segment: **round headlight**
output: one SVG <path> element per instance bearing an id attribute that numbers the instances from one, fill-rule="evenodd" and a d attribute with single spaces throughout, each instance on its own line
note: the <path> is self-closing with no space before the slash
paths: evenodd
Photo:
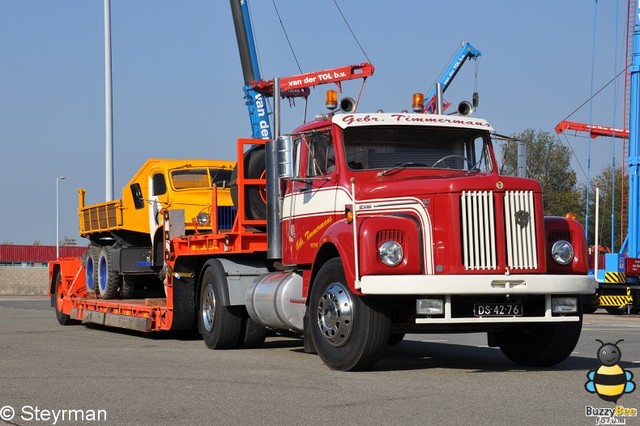
<path id="1" fill-rule="evenodd" d="M 403 250 L 400 244 L 394 241 L 387 241 L 379 246 L 378 252 L 380 260 L 387 266 L 397 266 L 403 259 L 404 255 Z"/>
<path id="2" fill-rule="evenodd" d="M 209 214 L 204 212 L 201 212 L 197 214 L 197 221 L 198 225 L 203 226 L 209 224 L 210 218 Z"/>
<path id="3" fill-rule="evenodd" d="M 574 250 L 571 244 L 564 240 L 557 240 L 553 245 L 551 249 L 551 253 L 553 260 L 559 264 L 563 265 L 567 265 L 573 260 L 574 254 Z"/>

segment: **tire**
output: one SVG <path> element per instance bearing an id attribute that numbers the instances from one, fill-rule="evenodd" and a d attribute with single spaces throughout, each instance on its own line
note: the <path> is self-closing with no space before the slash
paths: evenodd
<path id="1" fill-rule="evenodd" d="M 94 244 L 90 244 L 86 253 L 83 259 L 85 271 L 85 278 L 87 291 L 92 292 L 98 292 L 98 269 L 101 247 Z"/>
<path id="2" fill-rule="evenodd" d="M 391 333 L 389 337 L 388 345 L 391 346 L 397 345 L 402 342 L 405 336 L 405 333 Z"/>
<path id="3" fill-rule="evenodd" d="M 389 340 L 389 333 L 390 322 L 389 315 L 376 305 L 372 299 L 356 296 L 348 289 L 340 258 L 333 258 L 321 267 L 313 283 L 309 305 L 308 326 L 316 351 L 326 365 L 335 370 L 349 371 L 370 369 L 380 358 Z"/>
<path id="4" fill-rule="evenodd" d="M 54 291 L 52 295 L 52 300 L 55 311 L 56 318 L 60 325 L 66 326 L 80 324 L 81 321 L 73 319 L 68 315 L 62 312 L 62 301 L 64 297 L 65 290 L 62 280 L 60 271 L 58 271 L 54 279 L 55 280 Z"/>
<path id="5" fill-rule="evenodd" d="M 245 309 L 243 314 L 241 331 L 238 346 L 240 348 L 258 348 L 263 347 L 267 334 L 267 329 L 264 327 L 256 323 L 249 315 Z"/>
<path id="6" fill-rule="evenodd" d="M 580 336 L 582 324 L 582 315 L 580 315 L 580 321 L 568 323 L 526 324 L 513 324 L 503 331 L 497 332 L 494 335 L 497 344 L 507 358 L 519 365 L 533 367 L 545 367 L 557 364 L 568 358 L 575 347 Z"/>
<path id="7" fill-rule="evenodd" d="M 119 297 L 122 299 L 131 299 L 133 296 L 138 278 L 137 276 L 129 275 L 124 275 L 122 278 L 121 285 L 119 289 Z"/>
<path id="8" fill-rule="evenodd" d="M 234 348 L 239 345 L 242 326 L 242 307 L 238 306 L 224 306 L 220 294 L 220 285 L 226 283 L 224 271 L 220 271 L 214 265 L 206 269 L 202 278 L 199 303 L 199 308 L 198 323 L 200 332 L 207 347 L 211 349 L 225 349 Z M 220 281 L 224 279 L 224 283 Z"/>
<path id="9" fill-rule="evenodd" d="M 245 189 L 245 215 L 248 220 L 266 220 L 266 193 L 264 187 L 252 186 L 247 186 Z M 265 157 L 265 146 L 257 146 L 252 148 L 244 154 L 245 178 L 250 179 L 258 179 L 264 177 L 266 168 Z M 238 187 L 236 182 L 237 178 L 237 165 L 232 172 L 230 190 L 232 199 L 234 206 L 238 207 Z"/>
<path id="10" fill-rule="evenodd" d="M 622 315 L 626 313 L 626 308 L 617 307 L 613 306 L 606 306 L 604 308 L 609 315 Z"/>
<path id="11" fill-rule="evenodd" d="M 100 296 L 104 299 L 113 299 L 117 297 L 121 283 L 121 276 L 113 271 L 112 256 L 112 249 L 110 246 L 106 246 L 101 249 L 98 265 L 98 288 Z"/>
<path id="12" fill-rule="evenodd" d="M 597 308 L 597 306 L 593 306 L 589 305 L 591 306 L 584 306 L 583 309 L 583 313 L 588 314 L 592 314 L 596 312 Z"/>

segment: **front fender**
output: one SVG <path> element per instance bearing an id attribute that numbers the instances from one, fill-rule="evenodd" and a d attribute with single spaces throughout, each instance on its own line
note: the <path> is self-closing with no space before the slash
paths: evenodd
<path id="1" fill-rule="evenodd" d="M 314 260 L 313 269 L 314 273 L 328 260 L 337 252 L 342 262 L 346 280 L 350 289 L 356 293 L 355 284 L 355 266 L 354 262 L 355 256 L 353 234 L 353 225 L 345 220 L 341 220 L 332 224 L 324 233 L 320 241 L 320 247 L 318 254 Z"/>
<path id="2" fill-rule="evenodd" d="M 574 220 L 563 217 L 544 217 L 546 246 L 545 249 L 546 256 L 547 272 L 557 274 L 587 274 L 588 270 L 587 247 L 584 231 L 580 223 Z M 551 247 L 557 240 L 565 240 L 571 243 L 574 249 L 574 257 L 571 263 L 567 265 L 560 265 L 553 260 L 551 256 Z"/>
<path id="3" fill-rule="evenodd" d="M 353 224 L 343 220 L 334 223 L 326 231 L 320 241 L 322 245 L 314 262 L 313 270 L 317 271 L 322 264 L 337 252 L 341 258 L 347 282 L 353 292 L 359 293 L 355 286 L 356 277 L 356 269 L 360 277 L 367 275 L 402 275 L 423 273 L 423 249 L 415 221 L 409 217 L 390 215 L 363 217 L 357 221 L 358 255 L 358 269 L 355 263 L 356 255 L 354 247 L 354 230 Z M 378 253 L 378 246 L 389 239 L 397 242 L 403 247 L 404 259 L 396 266 L 387 266 L 380 259 Z"/>

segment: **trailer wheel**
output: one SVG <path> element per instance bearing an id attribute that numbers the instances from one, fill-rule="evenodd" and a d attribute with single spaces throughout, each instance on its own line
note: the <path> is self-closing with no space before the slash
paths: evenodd
<path id="1" fill-rule="evenodd" d="M 626 313 L 627 312 L 625 307 L 610 306 L 606 306 L 605 308 L 604 306 L 605 311 L 610 315 L 622 315 Z"/>
<path id="2" fill-rule="evenodd" d="M 551 366 L 559 363 L 568 358 L 575 347 L 580 336 L 582 324 L 582 314 L 579 322 L 546 324 L 513 324 L 503 331 L 497 332 L 494 335 L 497 344 L 507 358 L 519 365 L 536 367 Z"/>
<path id="3" fill-rule="evenodd" d="M 113 299 L 117 297 L 119 288 L 121 283 L 121 277 L 113 271 L 112 256 L 112 249 L 110 246 L 106 246 L 101 249 L 98 265 L 98 284 L 100 296 L 104 299 Z"/>
<path id="4" fill-rule="evenodd" d="M 83 258 L 85 270 L 86 289 L 90 292 L 98 292 L 98 269 L 101 247 L 94 244 L 90 244 L 86 253 L 86 257 Z"/>
<path id="5" fill-rule="evenodd" d="M 267 335 L 267 329 L 264 327 L 256 323 L 249 315 L 245 309 L 243 313 L 241 333 L 240 334 L 240 339 L 238 345 L 239 348 L 259 348 L 263 346 Z"/>
<path id="6" fill-rule="evenodd" d="M 63 283 L 60 271 L 58 271 L 55 276 L 54 280 L 54 292 L 51 297 L 53 298 L 54 306 L 55 310 L 56 318 L 60 325 L 66 326 L 67 325 L 71 325 L 80 324 L 81 321 L 73 319 L 62 311 L 62 303 L 65 293 L 66 288 Z"/>
<path id="7" fill-rule="evenodd" d="M 333 369 L 345 371 L 369 369 L 378 361 L 388 343 L 390 334 L 390 320 L 388 314 L 370 298 L 353 295 L 347 286 L 343 268 L 339 257 L 330 260 L 321 267 L 313 283 L 309 307 L 309 329 L 317 352 L 326 365 Z"/>
<path id="8" fill-rule="evenodd" d="M 239 343 L 242 324 L 242 307 L 228 306 L 223 305 L 219 292 L 219 288 L 216 284 L 217 277 L 213 267 L 209 267 L 204 271 L 202 282 L 200 295 L 199 324 L 199 328 L 207 347 L 211 349 L 224 349 L 235 348 Z"/>
<path id="9" fill-rule="evenodd" d="M 245 216 L 250 220 L 262 220 L 266 219 L 266 187 L 252 185 L 245 187 Z M 264 178 L 266 173 L 265 152 L 264 146 L 257 146 L 249 150 L 244 154 L 245 178 L 250 179 L 257 179 Z M 238 187 L 236 183 L 237 177 L 237 165 L 233 170 L 231 177 L 231 185 L 230 190 L 232 199 L 234 206 L 238 207 Z"/>

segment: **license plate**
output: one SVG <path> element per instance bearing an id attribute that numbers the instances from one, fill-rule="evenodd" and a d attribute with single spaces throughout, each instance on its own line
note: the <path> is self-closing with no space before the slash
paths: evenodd
<path id="1" fill-rule="evenodd" d="M 481 304 L 474 304 L 474 315 L 477 317 L 491 317 L 514 316 L 522 316 L 523 312 L 523 308 L 521 303 L 485 303 Z"/>

